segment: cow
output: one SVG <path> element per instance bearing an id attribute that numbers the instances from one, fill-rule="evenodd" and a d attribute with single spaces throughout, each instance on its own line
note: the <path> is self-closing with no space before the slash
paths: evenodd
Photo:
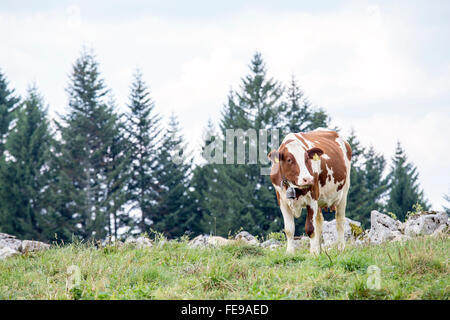
<path id="1" fill-rule="evenodd" d="M 343 250 L 345 246 L 344 231 L 345 212 L 348 192 L 350 185 L 350 173 L 352 153 L 350 145 L 335 131 L 324 129 L 317 129 L 311 132 L 299 133 L 290 133 L 285 136 L 278 150 L 273 150 L 267 155 L 272 164 L 270 178 L 275 189 L 277 198 L 284 220 L 284 229 L 287 240 L 287 253 L 294 253 L 294 234 L 295 230 L 294 217 L 299 218 L 303 207 L 307 212 L 305 227 L 305 232 L 310 238 L 310 253 L 319 254 L 321 250 L 321 240 L 323 220 L 322 208 L 331 208 L 336 211 L 337 244 L 339 250 Z"/>

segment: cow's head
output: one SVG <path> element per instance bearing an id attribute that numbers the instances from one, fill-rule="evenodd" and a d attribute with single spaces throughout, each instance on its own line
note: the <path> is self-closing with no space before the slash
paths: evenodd
<path id="1" fill-rule="evenodd" d="M 320 156 L 324 153 L 321 149 L 316 147 L 306 150 L 299 141 L 289 140 L 280 146 L 279 150 L 273 150 L 267 155 L 273 164 L 271 177 L 275 175 L 279 176 L 279 179 L 286 179 L 289 184 L 293 187 L 300 188 L 305 188 L 313 185 L 314 181 L 311 162 L 315 155 Z"/>

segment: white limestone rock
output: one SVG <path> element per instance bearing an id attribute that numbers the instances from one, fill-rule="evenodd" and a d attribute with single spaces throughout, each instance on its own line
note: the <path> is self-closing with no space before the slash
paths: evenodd
<path id="1" fill-rule="evenodd" d="M 418 215 L 410 216 L 406 222 L 405 227 L 405 234 L 411 236 L 431 235 L 436 230 L 442 226 L 447 226 L 449 223 L 449 218 L 446 212 L 439 212 L 437 213 L 425 213 Z"/>
<path id="2" fill-rule="evenodd" d="M 208 242 L 209 235 L 200 235 L 189 241 L 188 246 L 192 248 L 206 247 L 210 245 Z"/>
<path id="3" fill-rule="evenodd" d="M 246 231 L 241 231 L 235 236 L 235 240 L 244 242 L 248 244 L 255 245 L 259 245 L 259 241 L 252 235 L 248 232 Z"/>
<path id="4" fill-rule="evenodd" d="M 260 244 L 260 246 L 264 248 L 273 249 L 278 248 L 282 246 L 281 242 L 272 238 L 270 239 L 269 239 Z"/>
<path id="5" fill-rule="evenodd" d="M 371 228 L 368 234 L 369 242 L 375 244 L 380 244 L 385 242 L 390 241 L 397 237 L 402 235 L 400 230 L 401 226 L 401 222 L 385 214 L 383 214 L 375 210 L 371 211 Z"/>
<path id="6" fill-rule="evenodd" d="M 0 248 L 0 260 L 2 260 L 16 255 L 20 255 L 20 252 L 9 247 L 4 247 Z"/>
<path id="7" fill-rule="evenodd" d="M 126 239 L 125 244 L 130 244 L 135 246 L 140 249 L 143 248 L 150 248 L 153 246 L 151 241 L 149 238 L 142 236 L 135 238 L 130 236 Z"/>
<path id="8" fill-rule="evenodd" d="M 50 245 L 39 241 L 25 240 L 23 240 L 22 243 L 21 252 L 25 253 L 28 252 L 34 252 L 48 250 L 50 247 Z"/>
<path id="9" fill-rule="evenodd" d="M 0 249 L 3 248 L 7 247 L 12 249 L 16 251 L 21 251 L 22 243 L 22 241 L 17 239 L 15 238 L 17 237 L 4 233 L 0 233 Z"/>
<path id="10" fill-rule="evenodd" d="M 335 219 L 331 221 L 324 221 L 323 224 L 322 234 L 323 246 L 327 247 L 333 245 L 337 240 L 337 236 L 336 221 Z M 344 237 L 346 241 L 350 240 L 354 240 L 357 238 L 353 234 L 350 224 L 352 224 L 360 228 L 361 228 L 361 223 L 345 217 L 344 228 Z"/>

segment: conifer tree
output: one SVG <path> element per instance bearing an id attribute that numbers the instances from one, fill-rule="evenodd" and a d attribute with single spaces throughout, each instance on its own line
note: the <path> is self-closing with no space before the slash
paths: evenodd
<path id="1" fill-rule="evenodd" d="M 157 213 L 155 208 L 158 200 L 158 183 L 155 172 L 157 166 L 158 148 L 160 141 L 160 115 L 155 111 L 155 107 L 150 95 L 149 89 L 142 78 L 142 73 L 138 70 L 135 74 L 131 89 L 129 100 L 127 118 L 127 138 L 129 142 L 129 154 L 131 163 L 130 167 L 128 189 L 128 198 L 132 203 L 131 209 L 140 211 L 140 216 L 138 222 L 138 228 L 137 232 L 145 232 L 149 231 L 149 226 L 156 217 Z"/>
<path id="2" fill-rule="evenodd" d="M 181 130 L 176 116 L 172 114 L 169 119 L 169 122 L 162 141 L 157 161 L 158 166 L 155 172 L 157 178 L 158 192 L 158 198 L 156 208 L 156 213 L 152 218 L 154 224 L 153 227 L 158 231 L 163 232 L 169 237 L 175 237 L 182 236 L 188 228 L 193 217 L 191 215 L 191 205 L 188 196 L 189 178 L 191 174 L 192 159 L 186 155 L 188 154 L 187 146 L 181 134 Z"/>
<path id="3" fill-rule="evenodd" d="M 17 122 L 7 138 L 5 146 L 9 156 L 2 155 L 0 170 L 0 223 L 2 231 L 15 235 L 21 238 L 41 240 L 50 240 L 48 229 L 49 218 L 47 209 L 51 196 L 48 189 L 49 177 L 48 163 L 52 138 L 50 132 L 43 100 L 35 87 L 31 87 L 28 91 L 25 101 L 17 109 Z"/>
<path id="4" fill-rule="evenodd" d="M 78 226 L 76 235 L 84 239 L 104 239 L 108 234 L 109 214 L 107 210 L 109 177 L 107 172 L 110 161 L 110 151 L 114 138 L 117 133 L 117 125 L 118 117 L 107 100 L 108 91 L 100 75 L 98 64 L 93 53 L 84 50 L 81 55 L 76 61 L 70 76 L 71 81 L 67 90 L 69 97 L 68 113 L 62 117 L 62 122 L 56 122 L 62 137 L 58 167 L 62 170 L 60 181 L 61 185 L 57 194 L 69 202 L 64 203 L 61 199 L 54 202 L 62 204 L 62 208 L 53 208 L 61 213 L 69 211 Z"/>
<path id="5" fill-rule="evenodd" d="M 291 80 L 290 85 L 287 90 L 287 100 L 283 107 L 283 111 L 281 115 L 283 118 L 284 126 L 283 130 L 287 133 L 292 132 L 304 132 L 313 130 L 320 127 L 328 127 L 329 116 L 321 109 L 314 109 L 302 90 L 300 89 L 294 75 Z"/>
<path id="6" fill-rule="evenodd" d="M 385 158 L 381 154 L 377 154 L 372 146 L 368 150 L 364 155 L 364 172 L 365 188 L 368 194 L 368 205 L 365 211 L 369 212 L 372 210 L 377 210 L 379 211 L 383 209 L 382 197 L 384 196 L 388 188 L 388 179 L 384 175 L 384 171 L 386 166 L 386 162 Z"/>
<path id="7" fill-rule="evenodd" d="M 15 96 L 13 89 L 8 88 L 8 83 L 4 74 L 0 71 L 0 156 L 3 155 L 6 136 L 8 132 L 11 121 L 14 119 L 14 110 L 20 101 L 19 97 Z"/>
<path id="8" fill-rule="evenodd" d="M 429 207 L 429 206 L 419 185 L 417 168 L 413 164 L 409 162 L 406 155 L 399 142 L 398 141 L 389 174 L 389 199 L 387 203 L 386 210 L 395 214 L 399 220 L 404 220 L 408 212 L 413 210 L 414 205 L 419 204 L 426 211 Z"/>
<path id="9" fill-rule="evenodd" d="M 367 205 L 369 202 L 364 173 L 364 160 L 365 148 L 361 146 L 361 145 L 355 134 L 354 130 L 352 130 L 347 141 L 350 145 L 352 150 L 352 158 L 350 176 L 350 187 L 347 198 L 346 216 L 362 223 L 366 228 L 367 216 L 370 220 L 370 211 L 367 213 Z"/>

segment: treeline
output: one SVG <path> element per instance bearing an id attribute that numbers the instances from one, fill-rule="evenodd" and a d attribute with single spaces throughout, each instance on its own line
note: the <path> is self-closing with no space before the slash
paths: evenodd
<path id="1" fill-rule="evenodd" d="M 225 236 L 242 228 L 254 234 L 263 235 L 283 229 L 283 221 L 269 177 L 260 173 L 262 164 L 194 164 L 193 157 L 186 152 L 188 145 L 181 133 L 180 126 L 175 114 L 165 121 L 157 111 L 148 87 L 139 71 L 135 73 L 130 88 L 128 103 L 121 113 L 99 70 L 95 54 L 84 50 L 73 66 L 66 91 L 69 99 L 65 112 L 51 123 L 47 116 L 47 107 L 36 86 L 31 86 L 24 98 L 18 97 L 10 87 L 4 74 L 0 73 L 0 230 L 26 239 L 69 241 L 76 239 L 103 239 L 156 230 L 170 237 L 211 233 Z M 222 115 L 216 126 L 211 120 L 205 127 L 204 150 L 210 142 L 221 143 L 227 129 L 279 129 L 282 133 L 306 131 L 329 126 L 330 117 L 323 109 L 314 107 L 305 96 L 294 77 L 286 88 L 281 82 L 267 76 L 265 65 L 260 54 L 256 53 L 250 62 L 248 74 L 243 77 L 239 89 L 230 91 L 223 107 Z M 429 208 L 419 185 L 417 170 L 407 159 L 399 143 L 390 167 L 386 169 L 386 159 L 372 148 L 362 147 L 354 132 L 348 138 L 354 153 L 347 216 L 368 226 L 370 211 L 376 209 L 395 213 L 401 220 L 416 204 Z M 300 228 L 304 222 L 304 213 L 297 223 Z"/>

